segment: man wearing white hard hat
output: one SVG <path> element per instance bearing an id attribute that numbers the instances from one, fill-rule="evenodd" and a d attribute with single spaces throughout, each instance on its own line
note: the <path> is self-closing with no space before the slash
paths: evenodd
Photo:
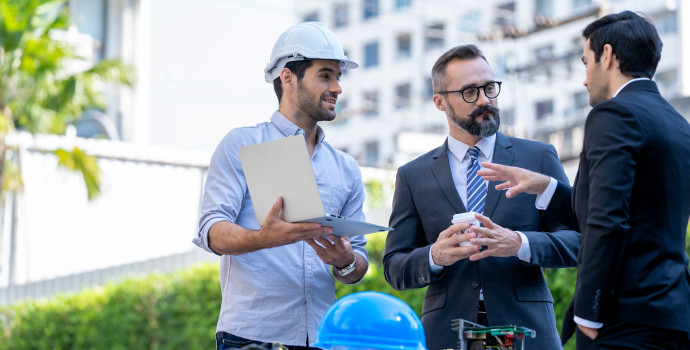
<path id="1" fill-rule="evenodd" d="M 324 141 L 324 132 L 316 123 L 335 119 L 335 102 L 342 91 L 339 82 L 342 69 L 357 68 L 357 64 L 347 59 L 336 36 L 319 22 L 306 22 L 288 28 L 278 39 L 273 48 L 270 60 L 264 72 L 266 81 L 273 84 L 279 103 L 279 109 L 273 113 L 269 121 L 248 127 L 233 129 L 223 139 L 212 156 L 205 185 L 198 235 L 193 242 L 200 247 L 220 256 L 220 275 L 222 303 L 216 331 L 217 349 L 241 348 L 250 344 L 269 346 L 276 341 L 292 349 L 307 349 L 317 340 L 317 330 L 321 317 L 335 300 L 335 280 L 341 283 L 357 283 L 368 269 L 368 256 L 365 249 L 366 239 L 362 236 L 342 238 L 332 234 L 332 228 L 315 223 L 291 223 L 281 219 L 282 199 L 278 199 L 266 217 L 262 228 L 258 223 L 238 154 L 241 147 L 296 135 L 304 136 L 325 210 L 346 217 L 363 220 L 364 190 L 358 165 L 354 159 Z"/>

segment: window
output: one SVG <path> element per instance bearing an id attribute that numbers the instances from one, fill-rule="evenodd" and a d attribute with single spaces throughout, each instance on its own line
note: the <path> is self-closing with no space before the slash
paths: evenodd
<path id="1" fill-rule="evenodd" d="M 553 5 L 552 0 L 536 0 L 535 5 L 535 15 L 540 15 L 548 17 L 551 17 L 553 14 Z"/>
<path id="2" fill-rule="evenodd" d="M 574 102 L 573 105 L 575 110 L 580 110 L 589 106 L 589 95 L 587 91 L 582 91 L 574 94 L 573 97 Z"/>
<path id="3" fill-rule="evenodd" d="M 562 154 L 566 154 L 568 153 L 572 154 L 576 154 L 576 152 L 573 148 L 573 128 L 570 128 L 563 131 L 563 145 L 561 151 L 562 152 L 558 152 L 560 157 Z"/>
<path id="4" fill-rule="evenodd" d="M 379 14 L 379 1 L 377 0 L 363 0 L 363 19 L 367 19 L 377 17 Z"/>
<path id="5" fill-rule="evenodd" d="M 108 7 L 105 0 L 93 0 L 89 1 L 76 1 L 76 13 L 78 29 L 79 33 L 84 33 L 90 35 L 93 40 L 93 54 L 94 62 L 102 59 L 105 52 L 106 27 Z"/>
<path id="6" fill-rule="evenodd" d="M 341 77 L 346 75 L 350 69 L 341 69 Z M 350 56 L 347 49 L 344 49 L 343 51 L 344 55 L 350 59 L 352 58 Z"/>
<path id="7" fill-rule="evenodd" d="M 427 26 L 425 33 L 425 45 L 427 50 L 438 48 L 442 48 L 444 45 L 444 24 L 438 23 Z"/>
<path id="8" fill-rule="evenodd" d="M 425 87 L 423 94 L 423 98 L 426 100 L 430 100 L 433 98 L 434 92 L 433 87 L 433 83 L 431 78 L 427 78 L 426 80 Z"/>
<path id="9" fill-rule="evenodd" d="M 411 83 L 407 83 L 396 86 L 395 91 L 395 99 L 394 104 L 397 109 L 409 107 L 411 104 Z"/>
<path id="10" fill-rule="evenodd" d="M 339 4 L 335 4 L 334 7 L 334 27 L 338 28 L 346 26 L 348 23 L 348 4 L 346 3 L 341 3 Z"/>
<path id="11" fill-rule="evenodd" d="M 496 10 L 497 16 L 497 24 L 502 27 L 512 27 L 516 26 L 515 13 L 515 2 L 509 2 L 511 3 L 504 4 L 500 6 L 497 6 Z"/>
<path id="12" fill-rule="evenodd" d="M 574 9 L 579 9 L 587 7 L 591 5 L 592 1 L 593 0 L 573 0 L 572 3 L 573 10 Z"/>
<path id="13" fill-rule="evenodd" d="M 539 47 L 535 47 L 534 52 L 538 59 L 541 60 L 545 60 L 554 57 L 554 49 L 552 44 L 550 44 L 543 46 Z"/>
<path id="14" fill-rule="evenodd" d="M 501 124 L 508 125 L 514 125 L 515 123 L 515 114 L 513 109 L 501 109 L 500 112 L 500 118 Z"/>
<path id="15" fill-rule="evenodd" d="M 363 102 L 362 109 L 365 116 L 374 116 L 378 114 L 378 101 L 379 99 L 377 91 L 369 91 L 363 93 Z"/>
<path id="16" fill-rule="evenodd" d="M 662 95 L 667 95 L 672 97 L 677 95 L 679 91 L 675 91 L 679 81 L 678 77 L 679 77 L 678 71 L 676 69 L 672 69 L 664 72 L 657 72 L 654 77 L 653 80 L 657 82 L 661 91 Z"/>
<path id="17" fill-rule="evenodd" d="M 365 165 L 370 166 L 374 166 L 378 163 L 379 155 L 379 145 L 377 141 L 372 141 L 374 142 L 369 142 L 365 143 Z"/>
<path id="18" fill-rule="evenodd" d="M 406 34 L 402 34 L 397 37 L 397 58 L 410 58 L 412 53 L 411 48 L 411 34 L 407 33 Z"/>
<path id="19" fill-rule="evenodd" d="M 677 20 L 677 15 L 675 11 L 667 12 L 657 16 L 654 19 L 655 25 L 660 35 L 661 34 L 665 34 L 676 33 L 678 29 Z"/>
<path id="20" fill-rule="evenodd" d="M 458 28 L 460 32 L 467 33 L 479 33 L 481 30 L 481 25 L 482 21 L 481 12 L 477 11 L 471 11 L 460 15 L 458 23 Z M 502 17 L 498 17 L 499 19 Z"/>
<path id="21" fill-rule="evenodd" d="M 379 61 L 378 42 L 371 42 L 373 43 L 366 44 L 364 49 L 365 53 L 365 58 L 364 67 L 372 67 L 378 65 Z"/>
<path id="22" fill-rule="evenodd" d="M 303 21 L 303 22 L 318 21 L 319 21 L 319 17 L 318 12 L 314 12 L 304 16 Z"/>
<path id="23" fill-rule="evenodd" d="M 536 105 L 536 119 L 538 120 L 542 120 L 552 115 L 554 107 L 553 100 L 546 100 L 548 101 L 538 102 Z"/>
<path id="24" fill-rule="evenodd" d="M 395 3 L 395 7 L 396 9 L 400 9 L 408 7 L 411 7 L 412 3 L 412 0 L 396 0 Z"/>
<path id="25" fill-rule="evenodd" d="M 337 101 L 335 109 L 336 115 L 338 115 L 342 117 L 347 117 L 348 111 L 348 101 L 344 98 L 338 98 Z"/>

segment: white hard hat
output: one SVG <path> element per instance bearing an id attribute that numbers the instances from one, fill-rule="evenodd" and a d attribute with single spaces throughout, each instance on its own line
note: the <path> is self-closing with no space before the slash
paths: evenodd
<path id="1" fill-rule="evenodd" d="M 342 47 L 334 33 L 333 33 L 320 22 L 305 22 L 292 26 L 285 30 L 277 40 L 272 51 L 269 62 L 264 70 L 266 82 L 271 83 L 279 76 L 286 63 L 293 61 L 297 61 L 311 59 L 335 60 L 339 61 L 341 69 L 350 69 L 357 68 L 358 64 L 348 59 L 344 54 Z"/>

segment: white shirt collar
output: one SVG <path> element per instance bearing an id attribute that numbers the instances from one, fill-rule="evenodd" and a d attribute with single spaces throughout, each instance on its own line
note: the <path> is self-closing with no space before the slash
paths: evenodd
<path id="1" fill-rule="evenodd" d="M 636 78 L 630 80 L 625 83 L 620 87 L 617 90 L 613 95 L 612 98 L 617 96 L 622 89 L 626 86 L 635 81 L 646 80 L 651 80 L 648 78 Z"/>
<path id="2" fill-rule="evenodd" d="M 462 161 L 466 155 L 467 151 L 471 146 L 460 141 L 449 135 L 448 140 L 448 147 L 451 153 L 460 161 Z M 480 149 L 482 155 L 487 159 L 492 159 L 492 154 L 494 150 L 496 141 L 496 134 L 483 138 L 475 145 Z"/>

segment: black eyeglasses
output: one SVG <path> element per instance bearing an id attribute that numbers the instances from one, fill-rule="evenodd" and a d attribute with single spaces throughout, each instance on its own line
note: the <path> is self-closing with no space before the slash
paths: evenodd
<path id="1" fill-rule="evenodd" d="M 487 98 L 492 99 L 496 98 L 500 93 L 501 86 L 502 82 L 497 81 L 489 82 L 483 86 L 476 86 L 468 87 L 464 89 L 460 90 L 448 91 L 441 91 L 437 93 L 442 94 L 459 93 L 462 97 L 465 102 L 469 103 L 473 103 L 477 101 L 479 97 L 480 89 L 483 89 L 484 93 Z"/>

